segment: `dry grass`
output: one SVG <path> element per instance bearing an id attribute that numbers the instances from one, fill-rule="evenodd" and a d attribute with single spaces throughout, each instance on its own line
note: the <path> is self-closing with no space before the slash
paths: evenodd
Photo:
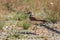
<path id="1" fill-rule="evenodd" d="M 47 17 L 50 19 L 48 20 L 55 21 L 53 20 L 57 21 L 60 21 L 60 17 L 59 19 L 60 15 L 60 11 L 59 13 L 60 9 L 60 1 L 58 0 L 54 0 L 50 1 L 50 0 L 45 2 L 47 3 L 43 5 L 45 6 L 44 11 L 45 13 L 46 11 Z"/>
<path id="2" fill-rule="evenodd" d="M 16 16 L 15 16 L 17 14 L 18 11 L 24 11 L 26 8 L 32 11 L 32 12 L 35 13 L 36 16 L 37 16 L 37 18 L 40 18 L 45 20 L 48 20 L 48 21 L 57 21 L 60 22 L 60 0 L 49 0 L 49 1 L 48 0 L 0 0 L 0 21 L 6 21 L 7 19 L 9 22 L 10 20 L 12 21 L 15 20 L 16 21 Z M 23 15 L 23 19 L 26 17 Z M 8 16 L 10 16 L 9 18 Z M 18 16 L 21 17 L 21 16 Z M 21 13 L 21 12 L 20 12 Z M 19 15 L 20 15 L 20 14 Z M 23 20 L 24 21 L 24 20 Z M 21 22 L 20 23 L 21 23 Z"/>

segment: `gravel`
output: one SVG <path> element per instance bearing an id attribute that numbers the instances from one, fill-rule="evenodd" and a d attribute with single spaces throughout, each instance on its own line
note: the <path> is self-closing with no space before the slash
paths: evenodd
<path id="1" fill-rule="evenodd" d="M 48 29 L 43 26 L 37 26 L 37 29 L 33 30 L 33 29 L 28 30 L 30 29 L 26 30 L 16 29 L 14 27 L 10 26 L 5 26 L 7 27 L 3 27 L 3 31 L 0 32 L 0 40 L 60 40 L 60 34 L 55 32 Z M 47 25 L 47 26 L 59 31 L 60 31 L 60 25 L 58 24 L 51 24 Z M 33 35 L 33 33 L 40 34 L 38 35 Z M 34 27 L 33 26 L 33 28 L 34 28 Z M 24 33 L 26 34 L 23 34 Z M 29 35 L 29 33 L 30 33 L 30 34 Z"/>

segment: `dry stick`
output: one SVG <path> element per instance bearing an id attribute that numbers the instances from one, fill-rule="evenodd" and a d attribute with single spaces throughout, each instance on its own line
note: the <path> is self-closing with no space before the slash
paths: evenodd
<path id="1" fill-rule="evenodd" d="M 58 31 L 48 26 L 41 24 L 39 25 L 42 26 L 48 29 L 49 30 L 50 30 L 58 34 L 60 34 L 60 31 Z"/>

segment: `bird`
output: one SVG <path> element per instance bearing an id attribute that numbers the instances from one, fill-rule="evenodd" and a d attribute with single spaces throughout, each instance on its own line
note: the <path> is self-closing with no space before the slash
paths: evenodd
<path id="1" fill-rule="evenodd" d="M 33 22 L 37 22 L 35 23 L 38 24 L 41 22 L 44 23 L 48 21 L 44 20 L 40 20 L 42 19 L 35 17 L 33 13 L 29 11 L 27 14 L 29 15 L 29 20 Z"/>
<path id="2" fill-rule="evenodd" d="M 33 13 L 31 11 L 27 12 L 27 13 L 29 17 L 30 22 L 34 25 L 36 26 L 32 29 L 36 31 L 35 32 L 36 34 L 37 27 L 40 23 L 44 23 L 48 21 L 44 20 L 42 20 L 34 16 L 34 13 Z"/>

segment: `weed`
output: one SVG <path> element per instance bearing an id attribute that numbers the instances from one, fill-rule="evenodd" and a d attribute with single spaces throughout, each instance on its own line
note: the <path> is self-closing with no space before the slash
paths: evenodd
<path id="1" fill-rule="evenodd" d="M 28 18 L 28 15 L 21 11 L 22 12 L 17 12 L 16 17 L 17 20 L 19 21 L 24 20 Z"/>
<path id="2" fill-rule="evenodd" d="M 4 22 L 0 21 L 0 31 L 3 27 L 4 25 Z"/>
<path id="3" fill-rule="evenodd" d="M 25 23 L 23 23 L 23 27 L 24 29 L 28 29 L 29 28 L 31 24 L 27 22 Z"/>
<path id="4" fill-rule="evenodd" d="M 15 33 L 13 36 L 13 37 L 18 38 L 19 36 L 20 35 Z"/>

